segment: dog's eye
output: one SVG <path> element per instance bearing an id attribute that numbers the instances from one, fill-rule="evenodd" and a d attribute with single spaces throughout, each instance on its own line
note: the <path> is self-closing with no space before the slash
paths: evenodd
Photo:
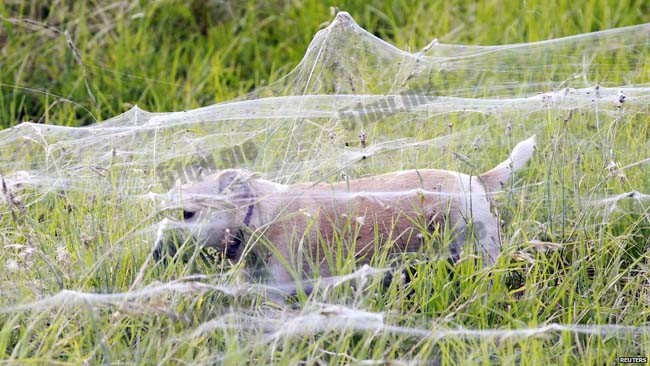
<path id="1" fill-rule="evenodd" d="M 183 218 L 184 220 L 188 220 L 192 218 L 195 214 L 195 212 L 191 211 L 183 210 Z"/>

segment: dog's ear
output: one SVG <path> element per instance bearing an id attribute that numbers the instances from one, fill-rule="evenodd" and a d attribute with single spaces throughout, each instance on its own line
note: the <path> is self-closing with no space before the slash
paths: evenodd
<path id="1" fill-rule="evenodd" d="M 230 195 L 232 200 L 242 200 L 246 201 L 250 200 L 252 194 L 249 182 L 252 175 L 250 172 L 238 169 L 227 169 L 220 173 L 217 178 L 218 193 Z"/>
<path id="2" fill-rule="evenodd" d="M 218 188 L 219 192 L 223 192 L 228 190 L 232 190 L 241 184 L 247 182 L 250 177 L 249 173 L 243 170 L 235 169 L 228 169 L 223 171 L 219 174 L 217 178 Z"/>

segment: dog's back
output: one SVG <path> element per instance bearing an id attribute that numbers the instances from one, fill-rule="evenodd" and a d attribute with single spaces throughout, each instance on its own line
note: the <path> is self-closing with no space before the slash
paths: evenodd
<path id="1" fill-rule="evenodd" d="M 310 260 L 322 261 L 321 274 L 328 274 L 326 252 L 335 250 L 332 246 L 336 237 L 344 236 L 350 248 L 343 248 L 341 255 L 348 255 L 349 250 L 353 250 L 356 258 L 370 258 L 379 245 L 388 243 L 393 251 L 410 251 L 418 249 L 423 243 L 422 231 L 442 230 L 443 226 L 452 231 L 451 256 L 455 261 L 470 237 L 474 239 L 487 266 L 493 264 L 502 250 L 499 232 L 499 222 L 491 203 L 491 196 L 503 186 L 531 157 L 534 151 L 535 140 L 534 136 L 517 144 L 507 160 L 477 177 L 457 172 L 431 169 L 401 171 L 370 177 L 333 183 L 307 184 L 292 185 L 273 200 L 287 203 L 281 207 L 281 218 L 269 228 L 268 234 L 283 244 L 279 250 L 285 258 L 296 258 L 297 246 L 308 247 Z M 346 227 L 342 236 L 340 227 Z M 302 269 L 306 264 L 300 259 Z M 467 236 L 471 228 L 473 235 Z"/>

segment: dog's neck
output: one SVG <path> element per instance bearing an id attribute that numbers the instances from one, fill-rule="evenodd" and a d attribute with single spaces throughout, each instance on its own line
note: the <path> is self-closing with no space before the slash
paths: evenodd
<path id="1" fill-rule="evenodd" d="M 251 179 L 250 184 L 251 191 L 254 198 L 251 204 L 247 209 L 244 219 L 244 223 L 249 229 L 254 231 L 264 227 L 276 218 L 278 209 L 277 207 L 279 203 L 284 202 L 284 199 L 280 197 L 288 188 L 287 186 L 263 179 Z"/>
<path id="2" fill-rule="evenodd" d="M 232 238 L 233 242 L 227 246 L 225 254 L 227 259 L 235 260 L 239 259 L 240 252 L 240 248 L 246 240 L 246 232 L 247 228 L 250 228 L 251 220 L 253 216 L 255 203 L 255 196 L 251 195 L 250 201 L 248 205 L 247 211 L 243 221 L 244 227 L 239 228 L 235 233 Z"/>
<path id="3" fill-rule="evenodd" d="M 246 213 L 242 222 L 243 226 L 236 230 L 232 238 L 232 242 L 227 247 L 225 253 L 226 258 L 233 260 L 238 260 L 240 255 L 240 250 L 243 244 L 246 240 L 246 231 L 253 230 L 251 227 L 251 223 L 254 214 L 256 203 L 256 195 L 250 187 L 251 186 L 246 186 L 245 194 L 247 203 Z"/>
<path id="4" fill-rule="evenodd" d="M 254 191 L 254 187 L 251 187 L 250 182 L 239 182 L 231 192 L 229 192 L 231 198 L 233 203 L 241 207 L 245 207 L 245 214 L 242 222 L 244 227 L 250 227 L 252 217 L 253 217 L 257 196 Z M 219 191 L 223 193 L 223 190 Z"/>
<path id="5" fill-rule="evenodd" d="M 253 195 L 248 206 L 246 214 L 243 220 L 243 224 L 247 227 L 251 226 L 250 225 L 253 214 L 255 203 L 255 196 Z"/>

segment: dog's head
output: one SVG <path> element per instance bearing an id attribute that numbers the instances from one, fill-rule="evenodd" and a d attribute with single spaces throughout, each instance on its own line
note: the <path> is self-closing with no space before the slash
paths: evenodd
<path id="1" fill-rule="evenodd" d="M 237 259 L 241 253 L 242 236 L 244 231 L 249 224 L 253 213 L 255 197 L 251 189 L 250 182 L 251 174 L 242 170 L 228 169 L 210 176 L 199 182 L 183 185 L 169 192 L 169 196 L 174 209 L 183 212 L 173 219 L 167 218 L 161 222 L 158 237 L 154 246 L 153 255 L 156 262 L 168 256 L 174 257 L 181 246 L 198 248 L 211 247 L 224 254 L 231 259 Z"/>

